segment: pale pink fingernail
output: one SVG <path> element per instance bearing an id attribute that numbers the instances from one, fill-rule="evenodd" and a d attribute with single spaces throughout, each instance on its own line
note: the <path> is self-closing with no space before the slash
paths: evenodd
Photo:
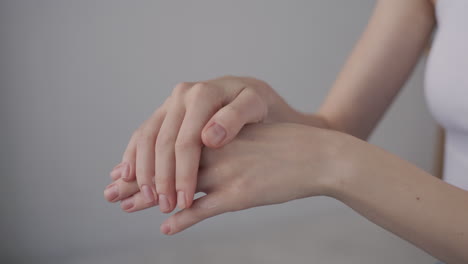
<path id="1" fill-rule="evenodd" d="M 169 224 L 165 223 L 166 224 L 161 225 L 160 231 L 164 234 L 168 235 L 170 233 L 171 229 Z"/>
<path id="2" fill-rule="evenodd" d="M 170 207 L 168 199 L 166 195 L 162 194 L 160 194 L 159 197 L 159 205 L 162 212 L 169 211 L 170 209 Z"/>
<path id="3" fill-rule="evenodd" d="M 225 139 L 226 135 L 226 131 L 223 127 L 216 123 L 213 123 L 208 129 L 205 133 L 208 140 L 212 145 L 218 145 Z"/>
<path id="4" fill-rule="evenodd" d="M 119 164 L 115 167 L 113 169 L 110 173 L 110 176 L 112 180 L 116 180 L 116 179 L 120 178 L 121 174 L 122 170 L 121 172 L 122 165 L 123 165 L 125 164 L 121 163 Z"/>
<path id="5" fill-rule="evenodd" d="M 112 201 L 116 199 L 119 195 L 119 191 L 117 186 L 115 184 L 111 184 L 105 189 L 104 194 L 107 200 Z"/>
<path id="6" fill-rule="evenodd" d="M 185 209 L 186 205 L 186 200 L 185 193 L 183 191 L 179 191 L 178 194 L 177 199 L 178 207 L 181 209 Z"/>
<path id="7" fill-rule="evenodd" d="M 110 178 L 114 181 L 120 178 L 121 174 L 122 173 L 118 170 L 115 170 L 110 173 Z"/>
<path id="8" fill-rule="evenodd" d="M 150 203 L 152 203 L 154 200 L 154 195 L 151 189 L 148 185 L 143 185 L 142 184 L 141 189 L 143 193 L 144 199 L 145 197 L 145 202 Z"/>
<path id="9" fill-rule="evenodd" d="M 128 210 L 132 208 L 133 208 L 134 204 L 134 198 L 132 197 L 130 197 L 126 199 L 121 202 L 121 208 L 124 210 Z"/>

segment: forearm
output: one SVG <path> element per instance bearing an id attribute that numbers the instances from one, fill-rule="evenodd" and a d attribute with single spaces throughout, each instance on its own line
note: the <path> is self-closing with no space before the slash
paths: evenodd
<path id="1" fill-rule="evenodd" d="M 412 243 L 436 257 L 448 263 L 468 263 L 468 192 L 446 183 L 405 161 L 375 146 L 360 141 L 356 144 L 366 144 L 365 148 L 346 148 L 354 151 L 343 151 L 343 159 L 349 172 L 344 171 L 335 183 L 332 189 L 332 196 L 346 204 L 368 219 L 404 239 Z"/>
<path id="2" fill-rule="evenodd" d="M 337 130 L 342 131 L 362 139 L 367 139 L 380 120 L 411 73 L 418 61 L 421 53 L 426 46 L 434 26 L 435 21 L 433 8 L 428 0 L 378 0 L 374 12 L 365 31 L 360 38 L 335 81 L 328 95 L 320 108 L 319 112 L 326 117 L 330 125 Z"/>

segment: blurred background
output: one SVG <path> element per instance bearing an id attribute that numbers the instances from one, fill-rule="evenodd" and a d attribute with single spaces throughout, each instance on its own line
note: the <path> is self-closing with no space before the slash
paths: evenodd
<path id="1" fill-rule="evenodd" d="M 252 76 L 266 81 L 299 110 L 311 112 L 317 110 L 345 60 L 365 26 L 375 3 L 370 0 L 341 1 L 337 0 L 310 1 L 306 0 L 202 0 L 198 1 L 142 0 L 0 0 L 0 87 L 1 205 L 0 230 L 1 234 L 0 263 L 229 263 L 432 263 L 434 259 L 422 251 L 377 226 L 331 198 L 313 198 L 216 216 L 172 237 L 162 235 L 158 228 L 166 216 L 154 208 L 131 214 L 123 213 L 117 205 L 108 203 L 103 199 L 103 189 L 110 181 L 108 173 L 120 160 L 131 134 L 163 101 L 178 82 L 206 80 L 227 74 Z M 428 171 L 432 171 L 436 132 L 435 124 L 426 109 L 423 96 L 423 59 L 370 141 L 412 162 Z"/>

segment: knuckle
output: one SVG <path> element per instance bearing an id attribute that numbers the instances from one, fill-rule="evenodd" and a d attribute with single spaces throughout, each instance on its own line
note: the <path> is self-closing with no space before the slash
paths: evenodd
<path id="1" fill-rule="evenodd" d="M 209 93 L 213 86 L 211 85 L 207 82 L 197 82 L 192 88 L 190 92 L 190 96 L 196 98 L 200 98 L 206 96 L 208 92 Z"/>
<path id="2" fill-rule="evenodd" d="M 242 117 L 241 112 L 236 108 L 230 104 L 229 104 L 225 106 L 225 110 L 228 115 L 230 118 L 231 119 L 235 121 L 241 121 Z"/>
<path id="3" fill-rule="evenodd" d="M 221 106 L 223 95 L 223 89 L 221 89 L 216 85 L 212 83 L 206 82 L 200 82 L 196 84 L 192 88 L 187 94 L 185 98 L 185 104 L 195 106 L 201 101 L 203 101 L 210 105 L 216 106 L 217 108 L 221 108 L 222 104 Z"/>
<path id="4" fill-rule="evenodd" d="M 246 88 L 246 92 L 249 97 L 249 103 L 254 106 L 256 110 L 257 116 L 259 120 L 255 120 L 255 121 L 259 121 L 265 117 L 266 117 L 268 110 L 267 104 L 266 103 L 262 97 L 252 88 Z"/>
<path id="5" fill-rule="evenodd" d="M 196 142 L 190 138 L 183 138 L 185 139 L 180 139 L 176 140 L 175 145 L 175 151 L 178 152 L 182 152 L 189 149 L 194 147 L 196 146 Z"/>
<path id="6" fill-rule="evenodd" d="M 243 79 L 249 82 L 255 90 L 272 90 L 272 88 L 268 83 L 264 81 L 251 76 L 244 76 Z"/>
<path id="7" fill-rule="evenodd" d="M 205 89 L 210 86 L 211 86 L 209 82 L 207 81 L 198 81 L 200 82 L 196 82 L 194 86 L 191 88 L 196 89 Z"/>
<path id="8" fill-rule="evenodd" d="M 180 95 L 185 93 L 186 92 L 191 88 L 192 84 L 189 82 L 181 82 L 177 84 L 173 90 L 173 94 L 177 96 L 181 96 Z"/>
<path id="9" fill-rule="evenodd" d="M 137 147 L 142 147 L 152 143 L 153 141 L 154 136 L 150 133 L 146 131 L 141 131 L 138 136 L 137 141 Z"/>
<path id="10" fill-rule="evenodd" d="M 243 92 L 247 96 L 248 100 L 249 103 L 254 104 L 259 104 L 263 103 L 263 99 L 262 98 L 255 89 L 248 86 L 248 88 L 247 86 Z"/>
<path id="11" fill-rule="evenodd" d="M 157 152 L 161 152 L 162 150 L 169 149 L 173 148 L 175 143 L 175 138 L 171 136 L 168 136 L 163 134 L 163 135 L 158 136 L 158 137 L 156 140 L 156 150 Z"/>
<path id="12" fill-rule="evenodd" d="M 184 150 L 190 148 L 201 146 L 201 136 L 199 133 L 189 132 L 187 133 L 181 133 L 177 138 L 175 144 L 175 148 L 180 150 Z"/>
<path id="13" fill-rule="evenodd" d="M 260 96 L 258 94 L 256 90 L 255 92 L 255 89 L 249 86 L 247 86 L 243 92 L 247 94 L 247 96 L 253 100 L 261 100 Z"/>

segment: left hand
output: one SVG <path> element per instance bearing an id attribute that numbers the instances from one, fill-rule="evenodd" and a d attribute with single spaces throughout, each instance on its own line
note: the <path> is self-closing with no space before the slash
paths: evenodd
<path id="1" fill-rule="evenodd" d="M 232 142 L 219 149 L 204 148 L 202 152 L 197 190 L 208 194 L 194 201 L 193 207 L 182 210 L 168 218 L 161 227 L 161 232 L 172 235 L 185 229 L 205 219 L 222 213 L 236 211 L 258 206 L 282 203 L 296 199 L 319 195 L 327 195 L 330 185 L 343 168 L 339 162 L 345 137 L 339 132 L 295 124 L 283 123 L 247 125 Z M 122 200 L 121 207 L 128 212 L 132 212 L 144 209 L 155 205 L 145 203 L 136 182 L 126 182 L 119 179 L 111 185 L 118 189 L 120 195 L 112 201 Z"/>
<path id="2" fill-rule="evenodd" d="M 148 204 L 159 203 L 160 212 L 171 213 L 177 205 L 180 209 L 189 208 L 193 201 L 195 190 L 201 149 L 205 146 L 213 148 L 217 148 L 229 143 L 246 124 L 261 122 L 304 122 L 321 125 L 326 125 L 325 121 L 317 116 L 309 116 L 294 110 L 274 90 L 269 84 L 264 81 L 252 77 L 226 75 L 214 79 L 195 82 L 181 82 L 174 88 L 170 97 L 144 122 L 133 133 L 122 157 L 122 162 L 114 168 L 110 174 L 113 180 L 120 177 L 125 181 L 131 182 L 136 178 L 140 189 L 144 195 Z M 114 195 L 110 191 L 107 195 Z"/>

